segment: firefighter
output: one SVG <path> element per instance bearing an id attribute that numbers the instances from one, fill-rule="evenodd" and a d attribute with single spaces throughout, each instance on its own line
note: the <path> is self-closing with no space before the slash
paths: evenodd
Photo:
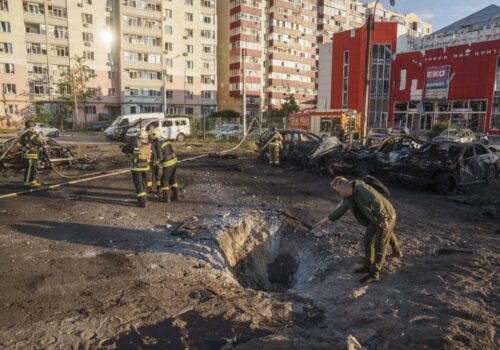
<path id="1" fill-rule="evenodd" d="M 364 265 L 355 271 L 357 273 L 367 273 L 367 275 L 359 281 L 362 283 L 368 283 L 380 281 L 380 272 L 384 264 L 388 247 L 393 244 L 393 248 L 397 249 L 396 255 L 401 255 L 399 244 L 394 234 L 394 228 L 396 221 L 396 211 L 388 200 L 371 186 L 359 180 L 350 182 L 346 179 L 342 177 L 337 177 L 332 181 L 331 185 L 339 194 L 343 199 L 335 211 L 331 213 L 328 217 L 320 221 L 317 226 L 336 221 L 345 214 L 348 209 L 351 209 L 359 222 L 367 228 L 364 238 L 365 254 Z"/>
<path id="2" fill-rule="evenodd" d="M 131 169 L 132 173 L 132 177 L 136 190 L 138 201 L 138 207 L 146 207 L 147 199 L 147 180 L 148 172 L 150 172 L 150 164 L 153 151 L 148 139 L 147 131 L 141 130 L 138 134 L 137 138 L 122 148 L 122 152 L 128 154 L 132 154 L 132 165 Z"/>
<path id="3" fill-rule="evenodd" d="M 160 136 L 160 132 L 158 128 L 154 128 L 150 130 L 148 135 L 149 139 L 152 149 L 152 158 L 150 164 L 151 170 L 148 174 L 147 185 L 148 192 L 152 193 L 153 182 L 156 186 L 156 192 L 161 194 L 161 168 L 160 163 L 162 151 L 161 152 Z"/>
<path id="4" fill-rule="evenodd" d="M 166 140 L 161 143 L 160 151 L 161 150 L 160 156 L 160 160 L 163 171 L 161 179 L 161 189 L 163 193 L 164 198 L 167 203 L 178 200 L 178 184 L 176 178 L 177 159 L 170 141 Z"/>
<path id="5" fill-rule="evenodd" d="M 43 142 L 40 140 L 39 135 L 34 129 L 34 123 L 31 121 L 25 121 L 25 128 L 24 132 L 20 135 L 20 142 L 23 148 L 22 156 L 24 164 L 24 186 L 31 188 L 37 188 L 41 186 L 41 184 L 37 179 L 37 164 L 39 157 L 39 151 L 42 146 L 43 148 Z"/>
<path id="6" fill-rule="evenodd" d="M 280 163 L 280 155 L 281 143 L 283 140 L 283 136 L 277 131 L 276 127 L 272 127 L 272 134 L 271 139 L 269 145 L 269 164 L 272 165 L 279 165 Z"/>

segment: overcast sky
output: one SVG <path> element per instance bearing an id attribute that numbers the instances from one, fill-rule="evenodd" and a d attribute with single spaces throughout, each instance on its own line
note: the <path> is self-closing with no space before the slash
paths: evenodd
<path id="1" fill-rule="evenodd" d="M 433 25 L 433 31 L 436 31 L 483 8 L 496 3 L 498 0 L 395 0 L 397 4 L 393 7 L 397 12 L 404 13 L 416 12 L 423 19 Z M 380 2 L 386 7 L 390 9 L 391 7 L 388 0 L 381 0 Z"/>

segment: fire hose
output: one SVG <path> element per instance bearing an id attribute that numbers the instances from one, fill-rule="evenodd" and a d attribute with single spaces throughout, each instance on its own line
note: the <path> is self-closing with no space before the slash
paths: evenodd
<path id="1" fill-rule="evenodd" d="M 52 170 L 60 177 L 74 180 L 70 181 L 35 189 L 30 189 L 18 192 L 11 193 L 3 195 L 0 195 L 0 199 L 5 199 L 15 197 L 21 195 L 54 189 L 79 183 L 86 182 L 102 178 L 109 177 L 125 173 L 130 171 L 130 168 L 120 169 L 108 172 L 100 172 L 83 175 L 87 177 L 82 178 L 82 176 L 71 176 L 65 175 L 55 169 L 45 148 L 43 148 L 44 153 L 47 157 Z M 225 154 L 236 150 L 242 146 L 248 136 L 248 132 L 237 145 L 229 149 L 214 153 L 217 155 Z M 191 161 L 207 157 L 208 157 L 213 153 L 207 153 L 205 154 L 184 159 L 177 161 L 180 163 Z M 273 136 L 258 152 L 262 151 L 271 141 L 275 137 Z M 249 129 L 255 121 L 258 123 L 256 119 L 253 119 L 249 126 Z"/>

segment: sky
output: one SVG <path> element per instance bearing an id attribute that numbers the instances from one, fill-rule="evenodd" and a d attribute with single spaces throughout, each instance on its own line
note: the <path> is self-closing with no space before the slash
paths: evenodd
<path id="1" fill-rule="evenodd" d="M 396 5 L 391 7 L 388 0 L 382 0 L 379 2 L 389 9 L 393 9 L 401 13 L 408 13 L 412 12 L 416 13 L 424 20 L 431 23 L 433 26 L 433 31 L 436 31 L 479 10 L 492 4 L 496 4 L 498 0 L 396 0 Z"/>

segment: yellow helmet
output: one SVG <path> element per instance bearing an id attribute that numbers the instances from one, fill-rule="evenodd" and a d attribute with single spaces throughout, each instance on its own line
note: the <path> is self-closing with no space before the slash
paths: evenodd
<path id="1" fill-rule="evenodd" d="M 140 130 L 138 134 L 138 138 L 141 139 L 147 139 L 148 137 L 148 135 L 146 131 L 144 130 Z"/>
<path id="2" fill-rule="evenodd" d="M 150 130 L 149 135 L 151 138 L 151 139 L 155 140 L 159 139 L 160 135 L 160 132 L 158 128 L 154 128 Z"/>

